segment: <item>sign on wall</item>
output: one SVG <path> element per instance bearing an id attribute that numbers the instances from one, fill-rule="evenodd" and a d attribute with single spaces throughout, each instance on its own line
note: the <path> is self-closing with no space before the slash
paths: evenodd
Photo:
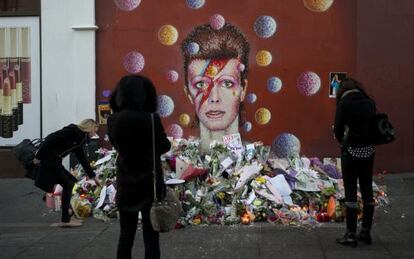
<path id="1" fill-rule="evenodd" d="M 33 139 L 41 137 L 41 106 L 40 83 L 40 50 L 39 17 L 0 17 L 0 66 L 1 70 L 0 77 L 0 146 L 11 146 L 15 145 L 25 138 Z"/>

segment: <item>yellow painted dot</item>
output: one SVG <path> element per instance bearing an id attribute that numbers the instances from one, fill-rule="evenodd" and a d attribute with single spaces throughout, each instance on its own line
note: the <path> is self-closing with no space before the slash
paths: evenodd
<path id="1" fill-rule="evenodd" d="M 311 11 L 316 12 L 323 12 L 329 9 L 333 3 L 335 1 L 333 0 L 303 0 L 305 7 Z"/>
<path id="2" fill-rule="evenodd" d="M 179 123 L 183 126 L 187 126 L 189 125 L 191 120 L 189 115 L 184 113 L 183 115 L 182 113 L 179 117 Z"/>
<path id="3" fill-rule="evenodd" d="M 271 63 L 272 59 L 272 56 L 270 52 L 265 50 L 260 50 L 256 55 L 256 61 L 259 66 L 267 66 Z"/>
<path id="4" fill-rule="evenodd" d="M 270 111 L 266 108 L 264 108 L 262 107 L 257 110 L 255 114 L 255 119 L 258 124 L 263 125 L 267 124 L 270 120 L 271 119 L 271 115 Z"/>
<path id="5" fill-rule="evenodd" d="M 161 27 L 158 32 L 158 38 L 161 44 L 169 46 L 174 44 L 177 41 L 178 37 L 178 32 L 176 28 L 174 26 L 170 25 L 165 25 Z"/>

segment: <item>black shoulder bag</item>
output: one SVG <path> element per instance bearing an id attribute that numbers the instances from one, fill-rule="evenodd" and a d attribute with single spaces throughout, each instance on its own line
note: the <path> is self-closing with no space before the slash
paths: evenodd
<path id="1" fill-rule="evenodd" d="M 37 151 L 43 142 L 43 140 L 38 138 L 32 140 L 28 139 L 25 139 L 14 147 L 12 150 L 14 154 L 18 161 L 22 164 L 26 171 L 26 175 L 25 176 L 34 180 L 35 178 L 35 171 L 36 165 L 34 165 L 33 160 Z"/>

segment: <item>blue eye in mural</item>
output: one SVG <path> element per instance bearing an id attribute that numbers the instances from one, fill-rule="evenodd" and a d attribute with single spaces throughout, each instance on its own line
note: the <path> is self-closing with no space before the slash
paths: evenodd
<path id="1" fill-rule="evenodd" d="M 294 135 L 290 133 L 282 133 L 274 139 L 271 149 L 278 157 L 283 158 L 289 158 L 295 156 L 299 156 L 300 151 L 301 147 L 299 139 Z"/>
<path id="2" fill-rule="evenodd" d="M 272 77 L 268 79 L 267 83 L 267 87 L 270 92 L 275 93 L 279 92 L 281 90 L 282 86 L 282 81 L 277 77 Z"/>
<path id="3" fill-rule="evenodd" d="M 171 70 L 167 72 L 166 75 L 166 79 L 170 82 L 174 83 L 178 80 L 179 76 L 178 72 L 175 71 L 175 70 Z"/>
<path id="4" fill-rule="evenodd" d="M 248 121 L 243 124 L 243 128 L 245 132 L 250 132 L 252 129 L 252 123 Z"/>
<path id="5" fill-rule="evenodd" d="M 251 104 L 256 102 L 257 98 L 256 94 L 254 93 L 249 93 L 247 96 L 247 101 Z"/>
<path id="6" fill-rule="evenodd" d="M 166 132 L 167 136 L 168 136 L 172 137 L 176 139 L 178 138 L 182 138 L 183 136 L 183 130 L 181 126 L 177 124 L 172 124 L 167 127 Z"/>
<path id="7" fill-rule="evenodd" d="M 142 71 L 145 65 L 145 61 L 144 57 L 141 53 L 133 51 L 131 52 L 130 52 L 124 57 L 123 61 L 123 65 L 124 67 L 128 72 L 133 74 Z"/>
<path id="8" fill-rule="evenodd" d="M 199 44 L 198 44 L 194 42 L 189 42 L 191 43 L 187 44 L 186 48 L 187 52 L 191 55 L 197 54 L 199 52 L 200 48 Z"/>
<path id="9" fill-rule="evenodd" d="M 114 0 L 115 5 L 121 10 L 124 11 L 131 11 L 138 7 L 140 4 L 141 0 Z"/>
<path id="10" fill-rule="evenodd" d="M 264 38 L 268 38 L 272 36 L 276 31 L 277 26 L 276 22 L 273 17 L 265 15 L 263 15 L 256 19 L 255 23 L 254 24 L 254 30 L 259 37 Z"/>
<path id="11" fill-rule="evenodd" d="M 188 6 L 189 7 L 193 9 L 197 9 L 201 8 L 205 4 L 205 0 L 186 0 L 186 2 Z"/>
<path id="12" fill-rule="evenodd" d="M 306 71 L 299 76 L 297 83 L 297 87 L 300 92 L 306 96 L 311 96 L 317 93 L 319 90 L 321 86 L 321 81 L 319 76 L 314 72 L 310 71 Z"/>
<path id="13" fill-rule="evenodd" d="M 157 111 L 161 117 L 167 117 L 169 116 L 173 113 L 174 109 L 174 102 L 171 97 L 170 97 L 166 95 L 161 95 L 159 96 L 158 97 L 158 109 Z"/>
<path id="14" fill-rule="evenodd" d="M 222 15 L 218 14 L 214 14 L 216 15 L 211 16 L 209 20 L 210 26 L 216 30 L 218 30 L 222 28 L 223 27 L 225 23 L 225 19 Z"/>

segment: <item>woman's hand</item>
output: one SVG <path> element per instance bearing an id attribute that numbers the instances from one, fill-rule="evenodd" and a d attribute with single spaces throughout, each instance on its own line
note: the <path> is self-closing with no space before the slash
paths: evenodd
<path id="1" fill-rule="evenodd" d="M 93 180 L 97 186 L 101 186 L 102 183 L 101 182 L 99 178 L 97 177 L 99 176 L 95 176 L 93 179 Z"/>

